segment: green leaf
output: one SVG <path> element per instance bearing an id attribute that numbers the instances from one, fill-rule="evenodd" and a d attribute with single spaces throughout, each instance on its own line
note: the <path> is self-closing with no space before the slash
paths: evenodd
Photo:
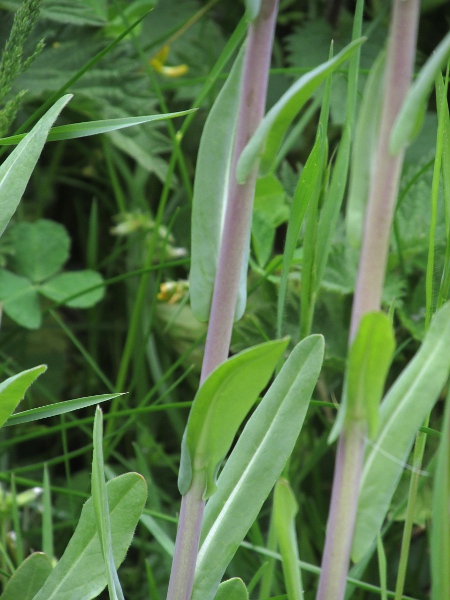
<path id="1" fill-rule="evenodd" d="M 30 280 L 5 270 L 0 270 L 0 300 L 2 304 L 3 310 L 8 316 L 20 325 L 29 329 L 35 329 L 39 327 L 41 323 L 41 314 L 38 296 L 36 292 L 35 287 Z"/>
<path id="2" fill-rule="evenodd" d="M 434 405 L 450 373 L 450 303 L 446 303 L 435 315 L 421 347 L 415 356 L 390 389 L 380 407 L 380 431 L 373 444 L 369 448 L 362 474 L 352 553 L 352 558 L 356 563 L 373 544 L 381 527 L 411 449 L 415 435 Z"/>
<path id="3" fill-rule="evenodd" d="M 383 393 L 385 382 L 395 349 L 395 338 L 391 321 L 388 316 L 380 312 L 371 312 L 365 314 L 362 318 L 356 335 L 350 349 L 346 374 L 345 391 L 339 413 L 329 437 L 330 443 L 336 439 L 344 423 L 350 424 L 356 421 L 364 421 L 368 424 L 369 437 L 372 441 L 377 434 L 379 405 Z"/>
<path id="4" fill-rule="evenodd" d="M 0 600 L 32 600 L 41 588 L 53 570 L 51 560 L 45 553 L 36 552 L 27 557 L 19 566 L 8 581 L 0 598 Z"/>
<path id="5" fill-rule="evenodd" d="M 272 168 L 276 155 L 288 128 L 300 110 L 311 96 L 316 88 L 325 80 L 327 76 L 347 60 L 352 54 L 363 42 L 365 38 L 360 38 L 349 45 L 333 58 L 329 60 L 300 78 L 281 98 L 266 115 L 240 156 L 237 166 L 237 179 L 240 184 L 244 183 L 256 163 L 260 160 L 260 169 L 262 174 L 267 174 Z"/>
<path id="6" fill-rule="evenodd" d="M 15 211 L 21 199 L 45 143 L 49 129 L 63 108 L 72 96 L 66 95 L 57 101 L 38 122 L 8 157 L 0 167 L 0 235 L 2 234 Z"/>
<path id="7" fill-rule="evenodd" d="M 234 356 L 223 363 L 212 372 L 197 392 L 191 409 L 185 435 L 183 439 L 182 454 L 179 482 L 180 493 L 184 495 L 190 487 L 193 479 L 200 478 L 204 487 L 204 499 L 210 497 L 216 489 L 215 479 L 220 463 L 225 457 L 243 420 L 268 382 L 279 359 L 289 343 L 289 338 L 264 343 L 246 350 Z M 192 474 L 186 469 L 187 459 L 186 454 L 189 458 Z"/>
<path id="8" fill-rule="evenodd" d="M 124 394 L 118 393 L 108 394 L 92 396 L 70 400 L 27 410 L 10 416 L 4 426 L 16 425 L 43 419 L 71 412 L 110 400 Z"/>
<path id="9" fill-rule="evenodd" d="M 221 583 L 213 600 L 249 600 L 249 595 L 247 589 L 243 581 L 239 578 L 234 578 Z"/>
<path id="10" fill-rule="evenodd" d="M 449 509 L 450 487 L 450 390 L 447 395 L 445 411 L 443 421 L 443 426 L 437 458 L 437 462 L 434 483 L 432 510 L 431 550 L 432 600 L 440 600 L 444 598 L 450 598 L 450 571 L 448 567 L 450 560 L 450 520 Z"/>
<path id="11" fill-rule="evenodd" d="M 199 147 L 194 185 L 192 212 L 192 235 L 190 285 L 190 297 L 192 310 L 199 321 L 207 321 L 209 317 L 221 239 L 228 192 L 235 129 L 237 120 L 240 84 L 243 61 L 243 53 L 241 50 L 226 81 L 209 114 L 204 127 Z M 241 317 L 245 308 L 246 296 L 246 278 L 247 264 L 242 275 L 236 314 L 236 319 Z"/>
<path id="12" fill-rule="evenodd" d="M 288 600 L 303 600 L 303 591 L 300 571 L 296 529 L 295 528 L 295 518 L 298 511 L 298 504 L 287 480 L 280 478 L 275 487 L 273 512 L 276 531 L 282 562 L 283 571 Z"/>
<path id="13" fill-rule="evenodd" d="M 106 573 L 96 523 L 92 497 L 83 506 L 77 527 L 63 555 L 44 585 L 32 600 L 91 600 L 97 597 L 107 584 Z M 132 539 L 134 531 L 146 501 L 147 491 L 144 478 L 136 473 L 126 473 L 106 483 L 111 526 L 112 543 L 116 568 L 122 562 Z"/>
<path id="14" fill-rule="evenodd" d="M 136 117 L 130 117 L 83 122 L 59 126 L 50 129 L 47 139 L 47 141 L 57 141 L 70 139 L 74 139 L 111 132 L 151 122 L 156 122 L 183 116 L 188 114 L 198 109 L 195 108 L 184 111 L 163 114 L 151 115 L 147 115 Z M 4 138 L 0 138 L 0 145 L 13 145 L 17 144 L 29 134 L 21 134 Z"/>
<path id="15" fill-rule="evenodd" d="M 57 275 L 40 286 L 39 291 L 45 296 L 55 301 L 60 302 L 72 308 L 88 308 L 93 306 L 103 298 L 104 294 L 104 288 L 100 286 L 103 282 L 103 278 L 98 272 L 91 270 L 81 270 L 83 271 L 68 272 Z M 97 287 L 91 291 L 90 288 Z"/>
<path id="16" fill-rule="evenodd" d="M 70 239 L 65 227 L 57 222 L 45 219 L 41 219 L 35 222 L 22 222 L 15 225 L 12 232 L 14 251 L 13 263 L 17 273 L 26 277 L 35 283 L 40 282 L 58 272 L 62 267 L 69 257 Z"/>
<path id="17" fill-rule="evenodd" d="M 111 532 L 111 525 L 109 517 L 109 510 L 104 471 L 103 448 L 103 428 L 102 411 L 98 405 L 95 414 L 93 438 L 93 452 L 92 475 L 91 479 L 92 497 L 94 508 L 101 549 L 107 576 L 108 587 L 110 596 L 113 600 L 124 600 L 123 592 L 119 580 L 114 561 Z"/>
<path id="18" fill-rule="evenodd" d="M 46 365 L 40 365 L 31 369 L 19 373 L 7 379 L 0 384 L 0 427 L 4 425 L 7 420 L 12 414 L 24 396 L 30 385 L 47 369 Z"/>
<path id="19" fill-rule="evenodd" d="M 252 21 L 253 21 L 258 17 L 261 7 L 261 0 L 245 0 L 246 16 L 247 20 Z"/>
<path id="20" fill-rule="evenodd" d="M 364 90 L 355 131 L 351 157 L 350 180 L 346 209 L 346 228 L 348 240 L 353 247 L 359 247 L 361 243 L 364 217 L 368 194 L 370 174 L 377 137 L 382 95 L 378 93 L 382 88 L 385 60 L 385 53 L 381 51 L 370 72 Z"/>
<path id="21" fill-rule="evenodd" d="M 420 130 L 422 125 L 427 103 L 437 75 L 450 56 L 450 32 L 444 38 L 422 68 L 410 89 L 403 103 L 392 130 L 390 141 L 390 152 L 395 156 L 416 137 Z"/>
<path id="22" fill-rule="evenodd" d="M 208 600 L 212 598 L 230 561 L 258 514 L 263 504 L 279 477 L 293 449 L 303 423 L 310 399 L 319 375 L 323 359 L 324 341 L 322 336 L 314 335 L 303 340 L 296 346 L 268 391 L 246 425 L 218 480 L 218 490 L 206 504 L 201 539 L 201 545 L 197 561 L 192 600 Z"/>

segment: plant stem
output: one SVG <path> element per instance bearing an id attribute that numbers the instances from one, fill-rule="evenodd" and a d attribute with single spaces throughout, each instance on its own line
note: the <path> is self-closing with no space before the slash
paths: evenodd
<path id="1" fill-rule="evenodd" d="M 391 228 L 403 161 L 404 151 L 395 156 L 390 155 L 389 144 L 392 128 L 409 87 L 413 71 L 419 14 L 419 0 L 394 0 L 389 37 L 380 130 L 370 185 L 360 260 L 355 291 L 350 332 L 350 342 L 355 337 L 361 317 L 367 312 L 380 309 Z M 345 427 L 339 439 L 331 503 L 317 600 L 340 600 L 344 597 L 356 514 L 359 485 L 363 464 L 365 431 L 360 422 L 354 422 Z"/>
<path id="2" fill-rule="evenodd" d="M 239 111 L 233 155 L 229 193 L 212 303 L 201 376 L 201 384 L 211 372 L 228 357 L 241 272 L 249 243 L 253 203 L 257 172 L 257 166 L 244 185 L 239 185 L 236 180 L 235 171 L 239 156 L 264 115 L 269 71 L 278 4 L 278 0 L 262 0 L 259 16 L 249 26 L 247 37 L 240 95 Z M 203 492 L 194 482 L 190 490 L 183 496 L 167 600 L 190 600 L 192 591 L 204 508 Z"/>
<path id="3" fill-rule="evenodd" d="M 278 0 L 266 0 L 262 2 L 259 16 L 249 27 L 246 52 L 243 69 L 239 112 L 233 156 L 230 186 L 213 296 L 201 378 L 202 382 L 214 369 L 228 357 L 236 303 L 242 266 L 248 248 L 251 225 L 253 202 L 257 172 L 256 167 L 243 185 L 237 183 L 235 175 L 236 164 L 241 153 L 264 115 L 266 95 L 277 10 Z"/>

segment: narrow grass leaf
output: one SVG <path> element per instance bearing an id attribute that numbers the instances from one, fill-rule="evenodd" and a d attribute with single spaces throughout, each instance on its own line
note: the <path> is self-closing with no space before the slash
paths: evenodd
<path id="1" fill-rule="evenodd" d="M 54 554 L 53 535 L 52 510 L 51 498 L 50 479 L 47 465 L 44 466 L 43 489 L 43 495 L 42 532 L 42 549 L 46 555 L 53 559 Z"/>
<path id="2" fill-rule="evenodd" d="M 27 390 L 34 381 L 43 373 L 47 370 L 47 365 L 40 365 L 31 369 L 23 371 L 7 379 L 0 384 L 0 428 L 8 420 L 24 396 Z"/>
<path id="3" fill-rule="evenodd" d="M 239 578 L 234 578 L 221 583 L 213 600 L 249 600 L 249 595 L 247 589 L 243 581 Z"/>
<path id="4" fill-rule="evenodd" d="M 45 553 L 33 553 L 24 560 L 10 578 L 6 584 L 0 600 L 32 600 L 42 587 L 50 575 L 53 569 L 51 560 Z"/>
<path id="5" fill-rule="evenodd" d="M 324 63 L 303 76 L 295 83 L 287 91 L 266 115 L 243 151 L 239 159 L 237 167 L 237 179 L 239 183 L 243 184 L 258 161 L 260 161 L 260 169 L 262 174 L 267 174 L 271 169 L 285 134 L 295 117 L 317 88 L 327 77 L 331 73 L 350 57 L 365 40 L 362 38 L 354 41 L 333 58 Z"/>
<path id="6" fill-rule="evenodd" d="M 371 70 L 365 86 L 355 130 L 351 159 L 349 191 L 346 206 L 346 229 L 348 240 L 352 246 L 359 247 L 361 243 L 364 217 L 368 194 L 371 167 L 373 163 L 372 159 L 375 149 L 382 96 L 379 92 L 383 85 L 385 55 L 383 51 L 378 57 Z"/>
<path id="7" fill-rule="evenodd" d="M 445 413 L 444 413 L 442 433 L 438 452 L 434 483 L 432 509 L 431 552 L 432 591 L 431 596 L 432 600 L 440 600 L 444 598 L 450 598 L 450 517 L 449 510 L 450 488 L 450 390 L 447 395 Z"/>
<path id="8" fill-rule="evenodd" d="M 155 539 L 166 552 L 170 557 L 173 557 L 175 544 L 173 540 L 169 536 L 161 527 L 155 519 L 151 515 L 145 514 L 141 514 L 140 521 L 153 536 Z"/>
<path id="9" fill-rule="evenodd" d="M 350 349 L 347 366 L 345 390 L 339 412 L 329 438 L 330 443 L 336 439 L 340 432 L 344 423 L 350 423 L 361 420 L 366 421 L 370 439 L 374 439 L 377 433 L 379 418 L 379 404 L 382 397 L 386 378 L 393 356 L 395 348 L 395 338 L 391 321 L 388 316 L 380 312 L 367 313 L 362 317 L 358 331 Z"/>
<path id="10" fill-rule="evenodd" d="M 77 527 L 62 557 L 40 591 L 34 596 L 33 600 L 91 600 L 97 597 L 107 584 L 106 574 L 97 527 L 92 497 L 83 506 Z M 113 552 L 116 567 L 122 562 L 132 539 L 135 528 L 145 504 L 147 493 L 145 481 L 138 473 L 127 473 L 109 481 L 106 485 L 110 517 Z"/>
<path id="11" fill-rule="evenodd" d="M 15 211 L 21 199 L 47 138 L 48 132 L 53 123 L 72 96 L 67 95 L 57 101 L 38 122 L 35 126 L 25 137 L 3 163 L 0 167 L 0 234 L 1 236 Z"/>
<path id="12" fill-rule="evenodd" d="M 311 395 L 317 382 L 323 360 L 324 342 L 322 336 L 314 335 L 305 339 L 296 346 L 275 380 L 245 427 L 218 480 L 218 489 L 206 505 L 200 549 L 197 562 L 192 600 L 211 600 L 230 561 L 258 514 L 263 504 L 279 477 L 292 451 L 302 426 Z"/>
<path id="13" fill-rule="evenodd" d="M 192 212 L 192 234 L 190 282 L 190 296 L 192 309 L 198 321 L 207 321 L 209 317 L 227 200 L 233 148 L 238 111 L 239 94 L 243 61 L 243 52 L 240 52 L 225 83 L 220 92 L 209 114 L 204 127 L 199 147 L 194 185 Z M 242 285 L 236 318 L 240 317 L 245 306 L 246 292 Z"/>
<path id="14" fill-rule="evenodd" d="M 103 426 L 102 411 L 98 405 L 95 414 L 93 437 L 93 455 L 91 485 L 93 502 L 99 539 L 106 572 L 109 595 L 111 600 L 124 600 L 123 594 L 118 577 L 114 562 L 111 533 L 111 526 L 109 516 L 109 510 L 104 471 L 103 448 Z"/>
<path id="15" fill-rule="evenodd" d="M 377 539 L 377 546 L 378 562 L 380 578 L 381 600 L 387 600 L 387 565 L 386 556 L 384 548 L 382 539 L 380 534 L 378 534 Z"/>
<path id="16" fill-rule="evenodd" d="M 445 64 L 450 55 L 450 32 L 443 39 L 434 52 L 421 69 L 417 77 L 411 87 L 401 108 L 393 128 L 390 140 L 390 150 L 393 155 L 397 154 L 405 147 L 412 142 L 414 138 L 418 135 L 422 125 L 428 99 L 432 89 L 437 75 Z"/>
<path id="17" fill-rule="evenodd" d="M 212 495 L 216 488 L 215 478 L 220 464 L 229 450 L 239 427 L 261 392 L 267 384 L 277 363 L 289 342 L 288 338 L 261 344 L 237 354 L 215 369 L 204 382 L 196 395 L 190 413 L 185 435 L 183 439 L 182 454 L 179 482 L 180 493 L 184 495 L 189 489 L 194 478 L 201 478 L 205 490 L 204 495 L 205 499 Z M 187 467 L 189 463 L 192 473 Z"/>
<path id="18" fill-rule="evenodd" d="M 430 327 L 418 352 L 390 389 L 380 407 L 380 428 L 379 433 L 373 444 L 369 447 L 362 474 L 352 553 L 352 559 L 356 562 L 361 558 L 374 542 L 381 527 L 410 451 L 417 431 L 434 405 L 450 373 L 450 303 L 446 303 L 434 316 Z"/>
<path id="19" fill-rule="evenodd" d="M 299 562 L 299 558 L 296 529 L 295 526 L 295 518 L 298 511 L 298 504 L 287 480 L 281 478 L 275 486 L 274 499 L 274 517 L 278 543 L 282 560 L 282 564 L 284 579 L 287 595 L 289 600 L 303 600 L 303 592 Z"/>
<path id="20" fill-rule="evenodd" d="M 47 418 L 71 412 L 112 399 L 123 394 L 115 393 L 117 394 L 106 394 L 75 399 L 62 402 L 51 405 L 47 405 L 40 407 L 24 411 L 10 416 L 4 426 L 16 425 Z"/>
<path id="21" fill-rule="evenodd" d="M 183 111 L 163 114 L 149 115 L 145 115 L 138 117 L 129 117 L 76 123 L 54 127 L 50 129 L 47 137 L 47 141 L 56 141 L 81 138 L 106 133 L 152 122 L 156 122 L 174 118 L 184 116 L 198 109 L 190 109 Z M 21 134 L 4 138 L 0 138 L 0 145 L 15 145 L 22 141 L 28 134 Z"/>

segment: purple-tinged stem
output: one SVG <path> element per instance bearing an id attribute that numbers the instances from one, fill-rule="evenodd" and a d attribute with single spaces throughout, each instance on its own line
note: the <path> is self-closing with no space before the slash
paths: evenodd
<path id="1" fill-rule="evenodd" d="M 362 317 L 366 312 L 380 310 L 391 229 L 404 155 L 403 151 L 394 157 L 389 152 L 389 142 L 393 126 L 410 85 L 413 72 L 419 15 L 419 0 L 394 0 L 389 36 L 379 137 L 372 170 L 361 252 L 353 305 L 350 333 L 350 342 L 354 339 Z M 346 424 L 341 434 L 338 445 L 330 511 L 328 522 L 320 580 L 316 600 L 340 600 L 344 599 L 355 522 L 360 481 L 363 467 L 365 428 L 360 422 Z"/>
<path id="2" fill-rule="evenodd" d="M 241 185 L 237 183 L 235 174 L 237 162 L 242 151 L 253 134 L 264 115 L 268 79 L 277 11 L 278 0 L 263 0 L 258 18 L 250 25 L 246 41 L 247 45 L 243 68 L 240 104 L 233 155 L 230 186 L 220 249 L 201 376 L 201 382 L 220 364 L 227 359 L 231 337 L 242 266 L 248 248 L 251 225 L 253 202 L 257 172 L 257 167 L 253 169 L 245 184 Z"/>
<path id="3" fill-rule="evenodd" d="M 230 185 L 209 322 L 200 383 L 220 364 L 228 357 L 241 271 L 249 243 L 257 170 L 256 166 L 243 186 L 237 183 L 235 174 L 238 158 L 264 115 L 269 71 L 278 4 L 278 0 L 262 0 L 260 13 L 254 22 L 249 25 L 243 69 L 238 120 L 234 146 Z M 194 483 L 182 500 L 167 600 L 190 600 L 192 591 L 205 503 L 202 497 L 203 491 Z"/>

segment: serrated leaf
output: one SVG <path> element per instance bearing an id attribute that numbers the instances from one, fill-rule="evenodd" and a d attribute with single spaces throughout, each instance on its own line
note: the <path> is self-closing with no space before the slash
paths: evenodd
<path id="1" fill-rule="evenodd" d="M 107 580 L 97 529 L 92 498 L 90 498 L 83 507 L 77 527 L 63 555 L 40 591 L 34 596 L 33 600 L 91 600 L 97 597 L 106 586 Z M 116 568 L 120 565 L 132 540 L 133 534 L 146 500 L 147 492 L 145 481 L 138 473 L 127 473 L 109 481 L 106 485 L 110 515 L 112 542 Z"/>
<path id="2" fill-rule="evenodd" d="M 0 234 L 1 236 L 15 211 L 21 199 L 47 138 L 48 131 L 60 112 L 72 96 L 66 95 L 57 101 L 38 122 L 8 157 L 0 167 Z"/>
<path id="3" fill-rule="evenodd" d="M 444 38 L 422 68 L 407 94 L 393 127 L 390 140 L 390 151 L 393 155 L 397 154 L 415 138 L 421 129 L 428 99 L 434 84 L 437 75 L 450 56 L 450 32 Z"/>
<path id="4" fill-rule="evenodd" d="M 333 58 L 301 77 L 281 98 L 272 108 L 263 119 L 254 134 L 241 154 L 237 166 L 236 175 L 239 183 L 243 184 L 256 164 L 260 160 L 260 170 L 262 174 L 267 174 L 271 169 L 279 148 L 288 128 L 300 110 L 316 89 L 327 77 L 331 73 L 350 57 L 355 50 L 363 43 L 364 37 L 354 41 Z"/>
<path id="5" fill-rule="evenodd" d="M 22 222 L 15 225 L 12 232 L 14 250 L 13 263 L 18 274 L 25 276 L 35 283 L 40 282 L 54 274 L 60 270 L 69 257 L 70 239 L 65 227 L 57 222 L 45 219 L 41 219 L 34 222 Z"/>
<path id="6" fill-rule="evenodd" d="M 0 600 L 32 600 L 43 585 L 53 570 L 51 560 L 46 554 L 39 552 L 35 552 L 26 558 L 19 566 L 10 578 L 5 586 L 2 594 Z"/>
<path id="7" fill-rule="evenodd" d="M 218 480 L 218 489 L 208 502 L 205 509 L 200 548 L 197 560 L 192 600 L 212 600 L 227 566 L 258 514 L 263 504 L 280 475 L 292 451 L 301 428 L 322 365 L 324 346 L 323 336 L 314 335 L 303 340 L 296 346 L 275 380 L 245 427 Z"/>
<path id="8" fill-rule="evenodd" d="M 380 431 L 373 444 L 369 447 L 362 474 L 352 552 L 352 559 L 356 562 L 361 558 L 374 542 L 381 527 L 412 446 L 415 435 L 435 403 L 450 373 L 450 303 L 446 303 L 435 315 L 423 343 L 415 356 L 390 389 L 380 407 Z"/>
<path id="9" fill-rule="evenodd" d="M 31 369 L 19 373 L 7 379 L 0 384 L 0 428 L 8 420 L 22 399 L 30 385 L 47 369 L 46 365 L 40 365 Z"/>
<path id="10" fill-rule="evenodd" d="M 179 485 L 180 492 L 183 496 L 189 489 L 194 479 L 200 479 L 204 490 L 204 499 L 210 497 L 216 489 L 215 479 L 220 463 L 225 457 L 243 420 L 261 392 L 267 384 L 277 363 L 288 344 L 289 338 L 264 343 L 239 353 L 223 363 L 212 372 L 200 388 L 194 400 L 183 440 Z M 188 455 L 191 472 L 187 467 Z"/>
<path id="11" fill-rule="evenodd" d="M 247 589 L 243 581 L 239 578 L 234 578 L 221 583 L 213 600 L 248 600 L 249 596 Z"/>
<path id="12" fill-rule="evenodd" d="M 104 295 L 103 278 L 98 272 L 91 270 L 84 270 L 62 273 L 57 275 L 40 286 L 39 291 L 45 296 L 57 302 L 60 302 L 72 308 L 88 308 L 93 306 L 102 299 Z M 89 289 L 98 286 L 97 289 Z M 91 290 L 85 292 L 83 290 Z"/>
<path id="13" fill-rule="evenodd" d="M 5 270 L 0 270 L 0 300 L 2 304 L 3 311 L 12 319 L 20 325 L 29 329 L 37 329 L 41 323 L 41 312 L 39 303 L 39 299 L 34 286 L 30 280 Z"/>
<path id="14" fill-rule="evenodd" d="M 194 188 L 192 211 L 192 236 L 190 282 L 190 297 L 192 310 L 199 321 L 207 321 L 209 317 L 220 246 L 228 193 L 231 164 L 238 110 L 239 94 L 243 61 L 243 52 L 241 51 L 236 60 L 228 77 L 209 114 L 204 127 L 199 147 Z M 242 275 L 236 314 L 236 320 L 242 316 L 246 300 L 246 277 L 247 265 L 245 265 L 245 271 Z"/>

